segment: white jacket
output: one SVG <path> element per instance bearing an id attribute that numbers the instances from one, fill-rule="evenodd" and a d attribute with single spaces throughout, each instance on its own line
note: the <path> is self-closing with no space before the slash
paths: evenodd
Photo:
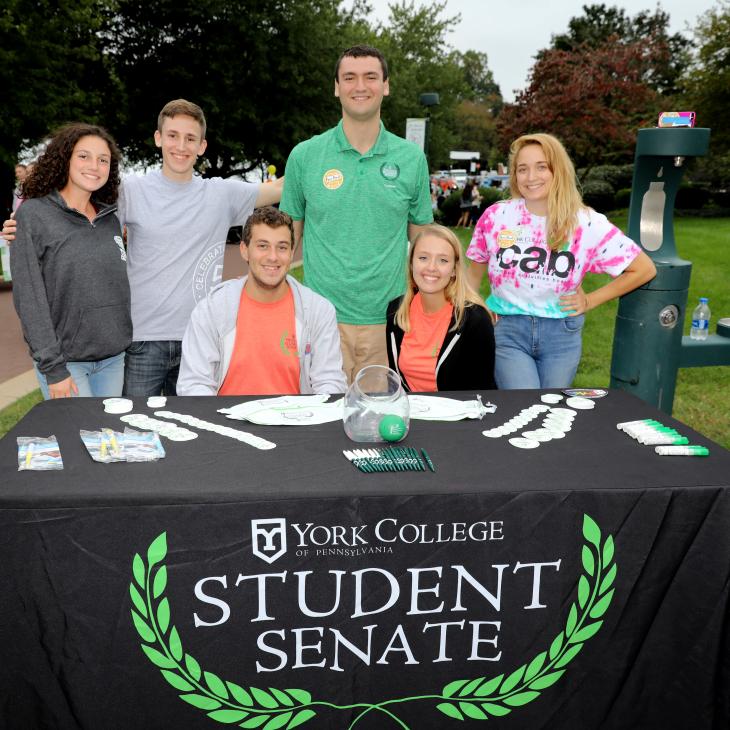
<path id="1" fill-rule="evenodd" d="M 176 393 L 182 396 L 217 395 L 228 371 L 236 340 L 236 322 L 242 289 L 247 277 L 224 282 L 211 290 L 207 297 L 199 302 L 193 311 L 182 342 L 182 355 Z M 298 282 L 290 276 L 286 276 L 294 298 L 297 342 L 300 364 L 300 394 L 323 394 L 344 393 L 347 387 L 342 367 L 342 358 L 335 309 L 329 301 Z"/>

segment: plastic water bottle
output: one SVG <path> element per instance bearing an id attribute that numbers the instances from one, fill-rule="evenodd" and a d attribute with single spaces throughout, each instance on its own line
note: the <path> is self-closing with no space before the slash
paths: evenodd
<path id="1" fill-rule="evenodd" d="M 709 323 L 711 314 L 707 298 L 702 297 L 699 301 L 699 305 L 694 309 L 692 316 L 692 321 L 690 333 L 691 340 L 703 340 L 707 339 L 709 332 Z"/>

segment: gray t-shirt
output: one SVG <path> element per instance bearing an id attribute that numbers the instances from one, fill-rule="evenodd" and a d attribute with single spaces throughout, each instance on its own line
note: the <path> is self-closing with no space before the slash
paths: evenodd
<path id="1" fill-rule="evenodd" d="M 193 177 L 189 182 L 179 183 L 165 178 L 160 170 L 143 175 L 124 178 L 118 203 L 118 216 L 128 235 L 128 275 L 131 293 L 131 309 L 134 341 L 182 340 L 194 306 L 222 279 L 224 246 L 230 226 L 243 225 L 252 212 L 260 185 L 230 179 Z"/>

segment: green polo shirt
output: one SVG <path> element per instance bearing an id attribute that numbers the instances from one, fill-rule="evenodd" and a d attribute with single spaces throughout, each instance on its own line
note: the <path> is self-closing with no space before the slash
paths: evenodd
<path id="1" fill-rule="evenodd" d="M 303 220 L 305 284 L 334 303 L 339 323 L 362 325 L 385 323 L 387 303 L 404 292 L 408 222 L 420 225 L 433 221 L 427 163 L 423 152 L 414 144 L 388 132 L 381 123 L 380 133 L 373 148 L 362 155 L 351 146 L 344 133 L 341 121 L 336 127 L 297 145 L 292 151 L 286 165 L 284 190 L 280 207 L 296 220 Z"/>

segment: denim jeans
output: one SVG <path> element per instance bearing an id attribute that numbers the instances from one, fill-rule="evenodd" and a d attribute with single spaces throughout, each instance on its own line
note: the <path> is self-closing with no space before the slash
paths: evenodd
<path id="1" fill-rule="evenodd" d="M 121 395 L 124 377 L 124 351 L 115 356 L 98 361 L 82 362 L 67 362 L 66 366 L 78 389 L 78 397 L 117 397 Z M 44 399 L 50 399 L 49 390 L 46 377 L 42 374 L 34 363 L 36 375 L 39 382 Z"/>
<path id="2" fill-rule="evenodd" d="M 495 365 L 495 378 L 499 389 L 567 388 L 572 384 L 581 356 L 584 315 L 555 319 L 522 315 L 501 315 L 494 328 L 496 348 Z"/>
<path id="3" fill-rule="evenodd" d="M 181 356 L 181 341 L 133 341 L 126 351 L 124 382 L 124 396 L 154 396 L 161 395 L 172 396 L 176 395 L 176 386 Z"/>

